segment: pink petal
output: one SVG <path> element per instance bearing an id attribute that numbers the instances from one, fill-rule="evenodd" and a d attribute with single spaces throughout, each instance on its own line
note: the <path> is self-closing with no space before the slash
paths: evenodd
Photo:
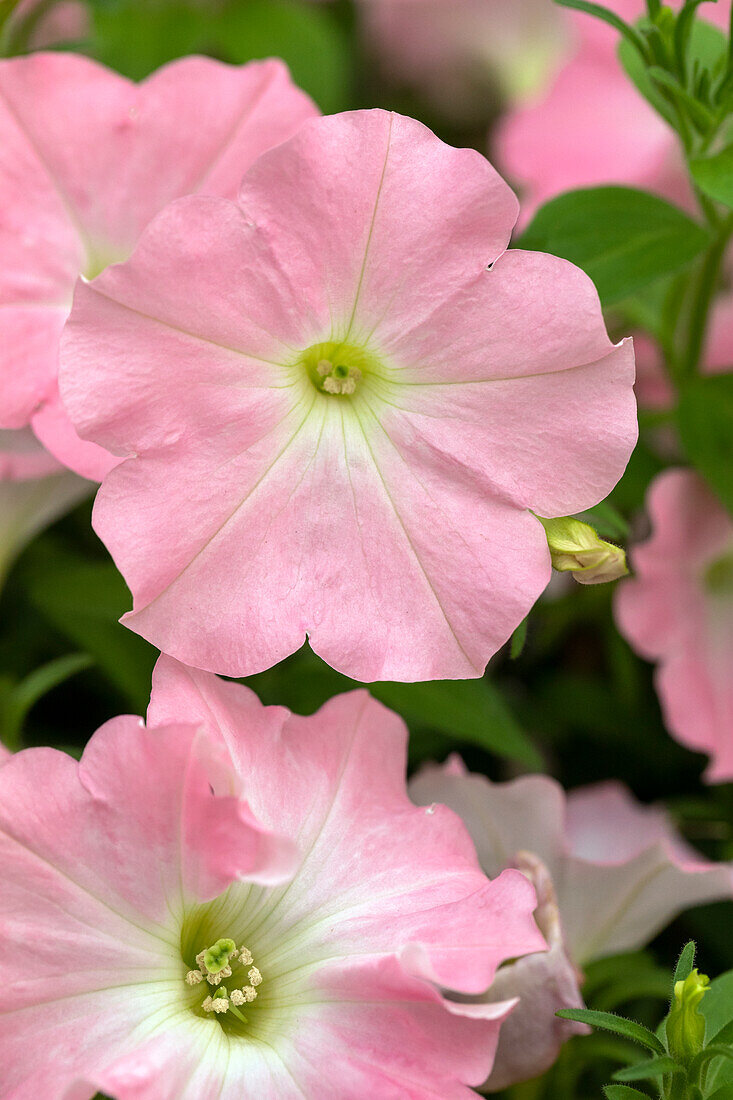
<path id="1" fill-rule="evenodd" d="M 129 254 L 143 228 L 168 201 L 193 191 L 235 196 L 244 171 L 262 151 L 290 136 L 305 119 L 317 113 L 311 101 L 290 83 L 286 68 L 278 61 L 256 62 L 236 68 L 204 58 L 187 58 L 167 66 L 138 86 L 83 57 L 51 52 L 1 62 L 0 71 L 0 249 L 4 260 L 0 276 L 0 338 L 5 354 L 0 377 L 1 427 L 22 427 L 43 401 L 53 396 L 59 338 L 79 272 L 91 276 L 103 266 Z"/>
<path id="2" fill-rule="evenodd" d="M 544 776 L 525 776 L 507 783 L 494 783 L 484 776 L 465 772 L 457 774 L 447 767 L 432 766 L 421 769 L 409 784 L 410 797 L 420 806 L 443 802 L 458 814 L 466 826 L 476 847 L 481 866 L 492 878 L 508 866 L 513 866 L 519 851 L 530 851 L 540 857 L 552 877 L 559 866 L 564 848 L 565 797 L 561 786 L 554 780 Z"/>
<path id="3" fill-rule="evenodd" d="M 91 480 L 101 482 L 109 471 L 117 465 L 120 460 L 97 444 L 81 439 L 76 432 L 61 402 L 58 392 L 58 387 L 55 383 L 45 403 L 34 414 L 32 418 L 33 432 L 48 450 L 66 467 Z"/>
<path id="4" fill-rule="evenodd" d="M 694 471 L 668 470 L 653 482 L 648 495 L 648 506 L 653 526 L 653 536 L 632 551 L 631 559 L 636 576 L 620 585 L 616 595 L 615 614 L 619 629 L 642 655 L 661 662 L 655 678 L 666 724 L 672 734 L 684 743 L 713 757 L 706 777 L 717 782 L 733 777 L 733 624 L 729 593 L 711 588 L 706 576 L 709 567 L 733 554 L 733 525 L 726 511 Z"/>

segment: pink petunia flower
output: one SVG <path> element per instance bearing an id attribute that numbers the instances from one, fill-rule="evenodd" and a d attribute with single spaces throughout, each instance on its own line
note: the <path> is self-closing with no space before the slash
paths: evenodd
<path id="1" fill-rule="evenodd" d="M 622 785 L 608 782 L 579 789 L 567 795 L 553 779 L 533 775 L 505 783 L 493 783 L 484 776 L 468 774 L 459 758 L 454 757 L 443 767 L 424 768 L 412 781 L 408 790 L 418 805 L 446 804 L 461 816 L 475 842 L 482 867 L 490 877 L 509 866 L 519 866 L 536 884 L 539 906 L 535 916 L 551 948 L 548 952 L 529 956 L 501 968 L 489 992 L 480 1001 L 520 996 L 520 1004 L 502 1028 L 494 1068 L 488 1083 L 491 1092 L 542 1073 L 555 1061 L 561 1045 L 579 1026 L 555 1017 L 557 1009 L 583 1005 L 579 985 L 582 979 L 576 968 L 597 958 L 642 947 L 676 914 L 689 906 L 733 896 L 733 867 L 708 863 L 679 837 L 662 809 L 637 803 Z"/>
<path id="2" fill-rule="evenodd" d="M 509 112 L 497 131 L 494 146 L 498 161 L 509 176 L 522 187 L 524 221 L 544 202 L 569 189 L 606 184 L 620 184 L 654 190 L 676 202 L 690 201 L 689 186 L 677 139 L 673 131 L 642 96 L 625 73 L 617 56 L 619 32 L 591 16 L 579 13 L 573 18 L 578 34 L 578 45 L 549 87 L 532 103 L 524 104 Z M 703 17 L 725 30 L 730 20 L 730 0 L 704 5 Z M 630 23 L 647 13 L 644 0 L 617 0 L 610 6 Z"/>
<path id="3" fill-rule="evenodd" d="M 0 430 L 0 586 L 17 555 L 32 538 L 90 494 L 93 487 L 89 482 L 64 469 L 38 442 L 29 429 Z"/>
<path id="4" fill-rule="evenodd" d="M 78 440 L 60 403 L 56 386 L 59 339 L 78 275 L 90 280 L 106 266 L 129 256 L 145 224 L 169 201 L 191 191 L 234 196 L 246 167 L 262 152 L 293 134 L 303 120 L 317 113 L 309 98 L 292 85 L 285 67 L 278 61 L 257 62 L 237 68 L 202 58 L 188 58 L 168 65 L 138 86 L 85 58 L 68 54 L 41 54 L 0 62 L 0 342 L 0 427 L 22 427 L 32 420 L 38 437 L 66 466 L 97 481 L 115 464 L 115 459 L 99 447 Z"/>
<path id="5" fill-rule="evenodd" d="M 683 744 L 712 757 L 705 777 L 713 783 L 733 779 L 733 520 L 702 480 L 691 470 L 673 469 L 658 476 L 648 492 L 648 510 L 653 530 L 652 537 L 632 551 L 631 558 L 636 577 L 623 583 L 616 594 L 615 615 L 620 630 L 636 650 L 649 660 L 657 661 L 656 684 L 666 726 Z"/>
<path id="6" fill-rule="evenodd" d="M 162 659 L 156 669 L 148 726 L 133 717 L 113 719 L 93 736 L 79 763 L 51 749 L 24 750 L 0 766 L 0 996 L 3 1087 L 7 1100 L 88 1100 L 98 1088 L 120 1100 L 213 1100 L 240 1095 L 331 1100 L 467 1098 L 489 1072 L 500 1024 L 513 1004 L 467 1005 L 445 999 L 441 988 L 472 995 L 487 986 L 501 960 L 544 946 L 531 917 L 535 893 L 522 875 L 510 870 L 491 883 L 480 872 L 468 833 L 449 809 L 420 810 L 407 799 L 405 779 L 406 729 L 400 720 L 361 691 L 335 698 L 310 719 L 262 706 L 250 690 Z"/>
<path id="7" fill-rule="evenodd" d="M 124 621 L 167 653 L 196 666 L 239 676 L 266 668 L 309 642 L 334 667 L 360 680 L 476 677 L 525 615 L 550 578 L 549 552 L 541 525 L 528 509 L 546 516 L 574 513 L 605 497 L 622 472 L 636 439 L 632 346 L 609 343 L 593 283 L 572 264 L 540 253 L 505 252 L 518 209 L 513 193 L 478 152 L 447 147 L 417 121 L 368 110 L 308 122 L 292 140 L 262 157 L 246 176 L 239 202 L 193 197 L 173 204 L 152 223 L 130 261 L 79 287 L 63 345 L 63 395 L 81 435 L 130 458 L 109 476 L 98 499 L 94 523 L 133 591 L 134 608 Z"/>

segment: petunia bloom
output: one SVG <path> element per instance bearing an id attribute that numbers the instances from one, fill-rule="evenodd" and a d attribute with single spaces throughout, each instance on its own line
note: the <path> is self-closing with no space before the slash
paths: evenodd
<path id="1" fill-rule="evenodd" d="M 133 611 L 124 621 L 167 653 L 198 667 L 239 676 L 269 667 L 310 640 L 313 649 L 334 667 L 360 680 L 476 677 L 522 619 L 550 578 L 545 531 L 529 509 L 548 517 L 579 512 L 605 496 L 623 471 L 636 437 L 632 346 L 609 342 L 593 283 L 571 263 L 539 253 L 505 252 L 518 209 L 511 191 L 478 152 L 449 148 L 418 122 L 381 111 L 364 111 L 307 122 L 293 139 L 260 158 L 246 176 L 238 203 L 194 196 L 172 204 L 149 226 L 132 258 L 79 288 L 64 339 L 61 387 L 79 434 L 129 458 L 107 478 L 93 520 L 134 594 Z"/>
<path id="2" fill-rule="evenodd" d="M 58 345 L 78 275 L 91 279 L 108 265 L 128 256 L 146 224 L 167 202 L 191 191 L 234 196 L 245 170 L 260 153 L 290 136 L 316 109 L 306 95 L 293 86 L 282 63 L 268 60 L 234 68 L 206 58 L 187 58 L 165 67 L 138 86 L 86 58 L 69 54 L 39 54 L 0 62 L 0 339 L 0 427 L 19 428 L 31 422 L 39 438 L 67 467 L 98 481 L 116 461 L 102 449 L 78 440 L 59 402 L 57 389 Z"/>
<path id="3" fill-rule="evenodd" d="M 88 1100 L 98 1089 L 120 1100 L 209 1100 L 237 1096 L 354 1100 L 364 1097 L 460 1100 L 489 1073 L 500 1023 L 513 1004 L 473 1006 L 445 999 L 442 989 L 472 994 L 489 984 L 500 961 L 544 946 L 531 918 L 535 891 L 521 874 L 510 870 L 491 883 L 482 874 L 465 827 L 447 808 L 426 811 L 410 804 L 405 787 L 406 730 L 401 720 L 361 691 L 335 698 L 310 719 L 262 706 L 250 690 L 162 659 L 157 666 L 147 729 L 135 717 L 115 718 L 93 736 L 79 764 L 53 749 L 24 750 L 0 766 L 0 1011 L 4 1095 L 15 1100 Z"/>
<path id="4" fill-rule="evenodd" d="M 573 15 L 579 42 L 550 85 L 531 103 L 523 104 L 508 113 L 499 128 L 494 146 L 497 160 L 510 177 L 521 185 L 525 220 L 542 203 L 569 189 L 606 184 L 620 184 L 654 190 L 675 201 L 691 201 L 686 172 L 675 134 L 639 92 L 624 71 L 617 56 L 619 33 L 603 22 L 582 12 Z M 631 23 L 647 13 L 645 0 L 614 0 L 613 9 Z M 705 5 L 703 17 L 725 30 L 730 20 L 730 0 Z"/>
<path id="5" fill-rule="evenodd" d="M 0 431 L 0 585 L 17 555 L 34 536 L 89 495 L 93 487 L 89 482 L 66 470 L 40 445 L 29 429 Z"/>
<path id="6" fill-rule="evenodd" d="M 651 538 L 632 550 L 631 559 L 635 577 L 623 583 L 616 594 L 615 615 L 620 631 L 641 655 L 658 663 L 655 679 L 665 722 L 672 735 L 689 747 L 712 757 L 705 777 L 714 783 L 733 779 L 733 520 L 697 473 L 676 468 L 659 475 L 650 487 L 647 506 L 653 530 Z"/>
<path id="7" fill-rule="evenodd" d="M 410 783 L 410 795 L 418 805 L 446 804 L 461 816 L 474 840 L 482 867 L 490 877 L 509 865 L 522 868 L 536 883 L 539 905 L 536 915 L 551 948 L 547 953 L 529 956 L 500 969 L 493 987 L 481 1000 L 520 996 L 520 1004 L 503 1027 L 493 1071 L 488 1084 L 492 1091 L 541 1073 L 549 1067 L 575 1026 L 554 1016 L 556 1009 L 582 1005 L 577 968 L 603 956 L 642 947 L 677 913 L 691 905 L 724 898 L 733 899 L 733 867 L 708 863 L 680 838 L 662 809 L 637 803 L 620 783 L 604 783 L 575 790 L 566 796 L 559 784 L 545 776 L 529 776 L 505 783 L 493 783 L 485 777 L 467 773 L 460 759 L 453 757 L 445 767 L 425 767 Z"/>

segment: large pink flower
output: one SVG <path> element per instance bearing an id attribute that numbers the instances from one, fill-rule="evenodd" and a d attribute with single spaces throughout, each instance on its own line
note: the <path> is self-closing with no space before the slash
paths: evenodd
<path id="1" fill-rule="evenodd" d="M 534 103 L 522 105 L 507 115 L 496 136 L 496 157 L 509 176 L 522 186 L 524 219 L 542 203 L 568 189 L 604 184 L 624 184 L 658 191 L 673 200 L 689 199 L 689 188 L 675 133 L 635 88 L 617 58 L 618 32 L 593 17 L 578 13 L 574 20 L 578 35 L 578 47 L 550 85 Z M 646 13 L 645 0 L 617 0 L 610 6 L 631 23 Z M 725 30 L 730 18 L 730 1 L 705 5 L 702 14 Z"/>
<path id="2" fill-rule="evenodd" d="M 490 884 L 480 871 L 468 833 L 449 809 L 419 810 L 407 798 L 404 782 L 406 731 L 401 721 L 362 692 L 337 697 L 310 719 L 262 706 L 250 691 L 161 658 L 156 671 L 147 731 L 134 717 L 114 719 L 92 737 L 80 764 L 51 749 L 24 750 L 0 766 L 0 1055 L 6 1100 L 88 1100 L 98 1088 L 120 1100 L 210 1100 L 238 1096 L 351 1100 L 368 1096 L 388 1100 L 468 1097 L 489 1072 L 500 1025 L 512 1004 L 477 1006 L 446 1001 L 439 989 L 476 993 L 488 984 L 502 959 L 543 947 L 531 917 L 535 894 L 523 876 L 510 870 Z"/>
<path id="3" fill-rule="evenodd" d="M 489 1087 L 494 1090 L 541 1073 L 556 1059 L 560 1046 L 577 1027 L 554 1016 L 557 1009 L 582 1005 L 576 968 L 598 957 L 641 947 L 678 912 L 689 906 L 722 898 L 733 899 L 733 867 L 707 863 L 681 840 L 662 809 L 638 804 L 621 784 L 605 783 L 576 790 L 567 796 L 557 782 L 543 776 L 530 776 L 506 783 L 494 783 L 483 776 L 469 774 L 455 757 L 443 768 L 425 768 L 410 784 L 411 797 L 419 804 L 446 803 L 462 817 L 477 847 L 481 866 L 492 877 L 508 866 L 518 866 L 536 883 L 539 905 L 536 915 L 551 948 L 547 953 L 530 955 L 500 969 L 492 987 L 481 1001 L 518 996 L 521 1003 L 503 1027 Z"/>
<path id="4" fill-rule="evenodd" d="M 93 486 L 87 481 L 66 470 L 42 447 L 29 429 L 0 430 L 0 585 L 17 555 L 34 536 L 73 507 L 89 494 Z"/>
<path id="5" fill-rule="evenodd" d="M 261 152 L 291 135 L 305 118 L 317 113 L 309 98 L 293 86 L 283 65 L 276 61 L 257 62 L 238 68 L 202 58 L 188 58 L 163 68 L 139 86 L 80 56 L 57 54 L 42 54 L 0 62 L 0 332 L 0 425 L 20 428 L 32 419 L 39 438 L 68 466 L 85 476 L 100 479 L 116 461 L 107 453 L 77 438 L 60 405 L 56 385 L 59 337 L 68 312 L 77 276 L 92 278 L 107 265 L 129 255 L 146 223 L 170 200 L 193 191 L 234 196 L 244 171 Z"/>
<path id="6" fill-rule="evenodd" d="M 331 665 L 361 680 L 475 677 L 520 621 L 549 580 L 549 557 L 543 529 L 528 509 L 549 516 L 577 512 L 605 496 L 621 474 L 636 438 L 632 345 L 609 343 L 594 286 L 577 267 L 549 255 L 505 251 L 518 208 L 510 190 L 478 152 L 450 149 L 417 121 L 369 110 L 308 122 L 292 140 L 262 157 L 246 176 L 239 203 L 194 196 L 173 204 L 152 223 L 130 261 L 79 287 L 63 345 L 63 393 L 81 434 L 122 455 L 135 454 L 108 477 L 98 499 L 94 523 L 133 590 L 134 610 L 124 621 L 165 651 L 198 667 L 239 675 L 267 668 L 301 646 L 305 637 Z"/>
<path id="7" fill-rule="evenodd" d="M 658 662 L 656 684 L 666 724 L 671 733 L 686 745 L 711 757 L 707 778 L 712 781 L 733 780 L 733 520 L 701 479 L 693 471 L 677 469 L 663 473 L 653 482 L 648 495 L 648 509 L 653 529 L 652 537 L 632 551 L 631 561 L 636 576 L 620 585 L 615 602 L 616 620 L 622 633 L 644 657 Z"/>

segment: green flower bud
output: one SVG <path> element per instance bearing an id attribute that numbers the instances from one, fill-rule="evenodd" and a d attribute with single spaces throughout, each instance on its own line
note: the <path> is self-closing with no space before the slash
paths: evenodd
<path id="1" fill-rule="evenodd" d="M 583 584 L 597 584 L 611 581 L 628 574 L 624 549 L 601 539 L 590 525 L 571 517 L 548 519 L 537 517 L 545 529 L 550 550 L 553 568 L 561 572 L 571 571 L 575 580 Z"/>
<path id="2" fill-rule="evenodd" d="M 675 983 L 673 1004 L 666 1021 L 666 1032 L 670 1054 L 679 1064 L 688 1065 L 703 1048 L 705 1039 L 705 1019 L 699 1009 L 699 1005 L 710 984 L 708 977 L 693 969 L 686 979 Z"/>

